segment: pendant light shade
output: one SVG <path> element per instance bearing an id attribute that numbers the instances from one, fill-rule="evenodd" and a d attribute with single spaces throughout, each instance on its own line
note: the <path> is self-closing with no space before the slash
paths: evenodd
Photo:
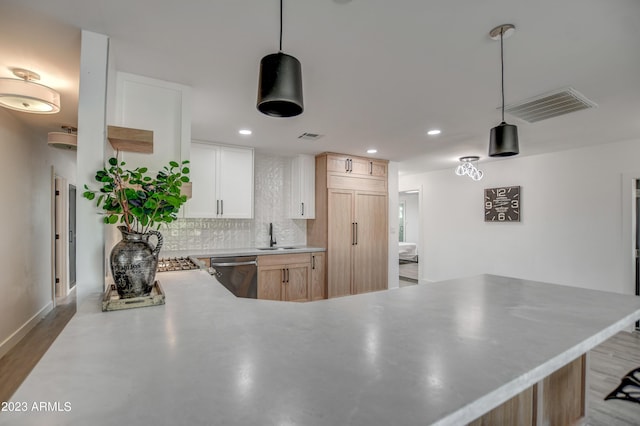
<path id="1" fill-rule="evenodd" d="M 504 24 L 491 30 L 489 34 L 492 39 L 496 40 L 500 39 L 501 55 L 501 85 L 502 107 L 502 122 L 497 126 L 491 129 L 490 134 L 490 142 L 488 155 L 491 157 L 505 157 L 519 154 L 519 146 L 518 141 L 517 126 L 508 124 L 504 120 L 504 111 L 505 107 L 504 96 L 504 66 L 503 43 L 503 39 L 509 36 L 515 31 L 515 27 L 511 24 Z"/>
<path id="2" fill-rule="evenodd" d="M 490 136 L 489 157 L 503 157 L 517 155 L 519 152 L 518 136 L 517 131 L 517 126 L 503 122 L 491 129 Z"/>
<path id="3" fill-rule="evenodd" d="M 282 53 L 283 4 L 283 0 L 280 0 L 280 29 L 279 52 L 265 56 L 261 60 L 258 86 L 257 109 L 264 114 L 274 117 L 292 117 L 303 113 L 302 75 L 301 64 L 295 57 Z"/>
<path id="4" fill-rule="evenodd" d="M 280 52 L 264 56 L 260 63 L 260 71 L 257 106 L 258 110 L 264 114 L 275 117 L 290 117 L 300 115 L 303 111 L 302 75 L 300 62 L 294 57 Z"/>
<path id="5" fill-rule="evenodd" d="M 14 69 L 13 72 L 19 79 L 9 78 L 0 78 L 0 106 L 10 109 L 25 112 L 41 114 L 52 114 L 60 111 L 60 97 L 58 92 L 46 86 L 33 82 L 41 79 L 38 74 L 28 70 L 22 69 Z"/>

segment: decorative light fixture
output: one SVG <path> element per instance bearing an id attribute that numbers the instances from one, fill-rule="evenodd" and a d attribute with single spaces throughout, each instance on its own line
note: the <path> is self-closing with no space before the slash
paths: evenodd
<path id="1" fill-rule="evenodd" d="M 57 148 L 65 149 L 70 150 L 77 150 L 77 128 L 70 126 L 60 126 L 66 132 L 48 132 L 48 145 Z"/>
<path id="2" fill-rule="evenodd" d="M 437 129 L 432 129 L 427 132 L 427 134 L 431 136 L 435 136 L 441 134 L 441 130 Z"/>
<path id="3" fill-rule="evenodd" d="M 60 111 L 60 98 L 59 93 L 48 87 L 34 82 L 41 79 L 37 73 L 24 69 L 13 69 L 13 74 L 20 78 L 0 78 L 0 106 L 17 111 L 42 114 L 52 114 Z"/>
<path id="4" fill-rule="evenodd" d="M 467 175 L 475 181 L 481 180 L 483 176 L 483 172 L 477 168 L 478 156 L 468 156 L 459 158 L 460 162 L 455 171 L 458 176 L 462 176 Z"/>
<path id="5" fill-rule="evenodd" d="M 489 34 L 493 40 L 500 40 L 501 56 L 501 82 L 502 104 L 502 122 L 497 126 L 491 129 L 490 136 L 489 157 L 501 157 L 517 155 L 519 152 L 517 126 L 506 123 L 504 119 L 505 102 L 504 99 L 504 70 L 503 39 L 508 37 L 515 32 L 515 26 L 511 24 L 504 24 L 492 29 Z"/>
<path id="6" fill-rule="evenodd" d="M 260 65 L 259 82 L 257 104 L 257 109 L 264 114 L 274 117 L 290 117 L 300 115 L 303 111 L 302 75 L 300 62 L 295 57 L 282 53 L 283 0 L 280 0 L 280 40 L 278 53 L 270 54 L 262 58 Z"/>
<path id="7" fill-rule="evenodd" d="M 249 129 L 241 129 L 237 132 L 242 135 L 246 135 L 247 136 L 252 134 L 252 131 Z"/>

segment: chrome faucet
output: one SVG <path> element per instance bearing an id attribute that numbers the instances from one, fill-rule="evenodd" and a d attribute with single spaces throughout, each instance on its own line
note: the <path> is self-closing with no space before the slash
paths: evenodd
<path id="1" fill-rule="evenodd" d="M 277 244 L 276 240 L 273 237 L 273 226 L 271 222 L 269 225 L 269 235 L 270 239 L 269 243 L 269 247 L 272 247 Z"/>

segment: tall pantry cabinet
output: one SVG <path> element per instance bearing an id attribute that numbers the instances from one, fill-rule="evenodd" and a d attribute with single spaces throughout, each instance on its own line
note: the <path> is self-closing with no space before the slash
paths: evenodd
<path id="1" fill-rule="evenodd" d="M 327 280 L 328 298 L 386 289 L 388 285 L 387 274 L 388 250 L 388 216 L 387 161 L 329 153 L 316 156 L 316 219 L 307 222 L 307 240 L 309 245 L 326 247 Z"/>

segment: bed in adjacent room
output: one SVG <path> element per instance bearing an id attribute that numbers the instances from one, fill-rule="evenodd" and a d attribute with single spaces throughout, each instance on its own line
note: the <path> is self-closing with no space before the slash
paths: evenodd
<path id="1" fill-rule="evenodd" d="M 417 244 L 409 242 L 399 242 L 399 260 L 402 261 L 414 262 L 418 262 L 418 257 Z"/>

